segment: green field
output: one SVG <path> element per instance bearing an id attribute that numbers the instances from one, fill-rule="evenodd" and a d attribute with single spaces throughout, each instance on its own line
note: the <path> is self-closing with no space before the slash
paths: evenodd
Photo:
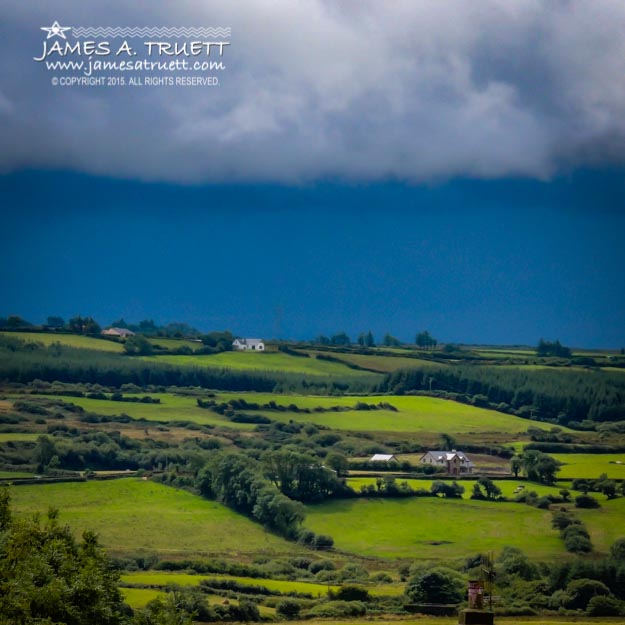
<path id="1" fill-rule="evenodd" d="M 502 491 L 502 495 L 512 499 L 515 495 L 514 491 L 519 486 L 524 486 L 529 491 L 534 491 L 540 496 L 551 494 L 559 497 L 559 490 L 564 487 L 562 485 L 552 486 L 548 486 L 532 482 L 526 482 L 522 480 L 496 480 L 495 478 L 494 482 Z M 359 492 L 362 486 L 369 485 L 376 485 L 376 477 L 351 477 L 347 479 L 347 485 Z M 396 482 L 399 483 L 406 481 L 413 490 L 421 489 L 430 490 L 431 486 L 434 481 L 433 479 L 409 479 L 397 478 Z M 469 499 L 471 495 L 473 487 L 477 480 L 463 480 L 457 482 L 466 488 L 462 498 Z M 448 483 L 449 480 L 442 480 Z"/>
<path id="2" fill-rule="evenodd" d="M 558 478 L 598 478 L 601 474 L 606 473 L 610 479 L 625 479 L 625 453 L 619 454 L 549 454 L 563 464 L 562 465 L 558 474 Z M 619 461 L 622 464 L 614 464 Z"/>
<path id="3" fill-rule="evenodd" d="M 601 507 L 598 509 L 576 509 L 576 514 L 586 525 L 590 533 L 594 548 L 599 551 L 607 552 L 615 540 L 619 538 L 625 537 L 625 498 L 621 497 L 613 500 L 608 501 L 603 495 L 596 493 L 591 493 L 596 499 L 600 501 Z"/>
<path id="4" fill-rule="evenodd" d="M 27 433 L 13 432 L 0 432 L 0 443 L 11 441 L 36 441 L 39 435 L 41 434 L 29 432 Z"/>
<path id="5" fill-rule="evenodd" d="M 185 346 L 195 351 L 203 346 L 202 343 L 184 339 L 178 339 L 155 337 L 147 337 L 149 341 L 152 345 L 159 346 L 168 350 L 175 350 Z"/>
<path id="6" fill-rule="evenodd" d="M 139 588 L 124 588 L 126 587 L 120 589 L 126 603 L 134 609 L 144 608 L 148 602 L 154 600 L 165 593 L 155 589 Z"/>
<path id="7" fill-rule="evenodd" d="M 293 593 L 309 594 L 313 597 L 325 596 L 330 588 L 337 591 L 338 586 L 330 586 L 313 582 L 277 580 L 216 574 L 197 575 L 180 573 L 157 573 L 145 572 L 122 575 L 122 581 L 127 584 L 136 585 L 167 586 L 172 584 L 185 585 L 198 585 L 202 579 L 211 579 L 230 580 L 250 586 L 259 586 L 264 587 L 271 591 L 276 591 L 284 594 Z"/>
<path id="8" fill-rule="evenodd" d="M 436 362 L 430 360 L 415 358 L 397 356 L 371 355 L 333 352 L 330 355 L 345 362 L 382 373 L 387 373 L 395 371 L 399 369 L 408 368 L 440 367 L 446 365 Z M 310 352 L 316 354 L 325 354 L 325 352 Z"/>
<path id="9" fill-rule="evenodd" d="M 16 471 L 0 471 L 0 479 L 5 480 L 15 478 L 31 478 L 34 474 L 32 473 Z"/>
<path id="10" fill-rule="evenodd" d="M 327 397 L 288 395 L 275 395 L 267 393 L 218 393 L 219 400 L 224 401 L 240 397 L 252 402 L 263 404 L 273 401 L 280 405 L 287 406 L 292 402 L 302 408 L 342 406 L 354 406 L 358 401 L 373 404 L 387 402 L 397 408 L 398 412 L 385 410 L 333 412 L 304 414 L 288 413 L 272 413 L 271 417 L 277 420 L 286 421 L 292 419 L 298 421 L 307 421 L 337 429 L 360 431 L 429 432 L 441 433 L 446 432 L 456 434 L 474 432 L 496 432 L 509 434 L 525 432 L 532 423 L 525 419 L 495 411 L 463 404 L 449 400 L 420 396 L 389 396 Z M 567 428 L 562 428 L 563 431 L 572 432 Z"/>
<path id="11" fill-rule="evenodd" d="M 79 335 L 46 333 L 20 332 L 0 332 L 1 335 L 17 338 L 29 342 L 38 342 L 47 346 L 58 342 L 59 343 L 72 347 L 119 353 L 123 352 L 123 344 L 109 340 Z"/>
<path id="12" fill-rule="evenodd" d="M 498 551 L 506 545 L 519 547 L 532 557 L 547 558 L 565 555 L 564 546 L 556 531 L 551 528 L 551 512 L 519 504 L 461 500 L 448 500 L 430 497 L 402 499 L 363 499 L 331 502 L 307 507 L 306 525 L 316 532 L 329 534 L 334 537 L 336 549 L 366 556 L 391 558 L 432 559 L 459 559 L 479 552 Z"/>
<path id="13" fill-rule="evenodd" d="M 141 479 L 126 478 L 99 482 L 53 484 L 13 487 L 11 493 L 14 509 L 21 513 L 45 512 L 50 506 L 59 508 L 61 522 L 66 522 L 79 534 L 87 528 L 100 534 L 103 545 L 114 555 L 144 552 L 155 553 L 162 557 L 186 557 L 226 555 L 232 559 L 261 553 L 280 554 L 298 552 L 297 546 L 265 531 L 258 525 L 221 505 L 186 492 Z"/>
<path id="14" fill-rule="evenodd" d="M 371 373 L 355 370 L 339 363 L 320 360 L 315 358 L 294 356 L 280 352 L 244 352 L 232 351 L 209 355 L 175 355 L 147 356 L 142 359 L 179 366 L 191 366 L 223 369 L 244 370 L 258 372 L 264 371 L 316 376 L 356 377 L 374 380 L 380 378 L 378 374 Z"/>
<path id="15" fill-rule="evenodd" d="M 335 406 L 352 407 L 359 402 L 371 404 L 387 402 L 396 407 L 399 411 L 381 410 L 363 411 L 349 410 L 338 412 L 304 413 L 300 412 L 260 410 L 275 421 L 287 422 L 291 420 L 312 423 L 340 430 L 364 431 L 452 433 L 498 433 L 503 438 L 525 432 L 530 424 L 527 420 L 495 411 L 463 404 L 449 400 L 420 396 L 376 396 L 340 397 L 289 395 L 276 395 L 268 393 L 224 393 L 218 392 L 216 402 L 225 402 L 239 398 L 262 405 L 273 401 L 278 405 L 286 407 L 293 403 L 302 409 L 329 408 Z M 200 424 L 217 425 L 241 429 L 252 429 L 251 425 L 233 423 L 223 416 L 206 409 L 199 408 L 194 397 L 166 393 L 156 394 L 150 396 L 161 398 L 161 404 L 148 404 L 68 397 L 62 399 L 82 407 L 87 411 L 109 416 L 126 414 L 135 419 L 166 422 L 185 420 Z M 41 396 L 53 399 L 59 396 Z"/>
<path id="16" fill-rule="evenodd" d="M 159 394 L 153 393 L 149 396 L 160 398 L 161 404 L 147 404 L 131 402 L 123 402 L 66 396 L 60 397 L 65 401 L 80 406 L 89 412 L 107 416 L 115 416 L 123 413 L 134 419 L 160 422 L 187 421 L 203 425 L 225 426 L 237 429 L 251 429 L 253 425 L 233 423 L 226 418 L 209 410 L 199 408 L 194 397 L 177 395 L 169 393 Z M 59 399 L 59 396 L 40 395 L 49 399 Z"/>

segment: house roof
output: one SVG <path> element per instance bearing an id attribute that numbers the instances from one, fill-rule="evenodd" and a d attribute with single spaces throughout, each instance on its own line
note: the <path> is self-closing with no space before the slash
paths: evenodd
<path id="1" fill-rule="evenodd" d="M 425 455 L 431 454 L 439 461 L 450 461 L 456 456 L 464 463 L 468 464 L 469 466 L 473 466 L 473 462 L 468 458 L 464 452 L 455 450 L 450 451 L 434 450 L 429 450 Z"/>
<path id="2" fill-rule="evenodd" d="M 252 338 L 238 338 L 233 342 L 237 342 L 237 340 L 240 344 L 251 345 L 258 345 L 264 342 L 263 341 L 262 339 Z"/>
<path id="3" fill-rule="evenodd" d="M 390 454 L 375 454 L 371 457 L 370 461 L 388 461 L 396 459 L 394 455 Z"/>
<path id="4" fill-rule="evenodd" d="M 103 331 L 102 334 L 106 334 L 122 336 L 133 336 L 135 333 L 128 329 L 124 328 L 111 327 Z"/>

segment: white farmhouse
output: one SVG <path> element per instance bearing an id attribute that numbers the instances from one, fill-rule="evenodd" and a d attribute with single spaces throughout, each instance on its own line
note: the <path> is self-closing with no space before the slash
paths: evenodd
<path id="1" fill-rule="evenodd" d="M 233 349 L 243 351 L 265 351 L 265 345 L 262 339 L 248 338 L 238 338 L 233 341 Z"/>
<path id="2" fill-rule="evenodd" d="M 419 460 L 420 464 L 425 464 L 443 468 L 449 475 L 472 474 L 475 466 L 473 462 L 461 451 L 451 450 L 453 451 L 429 451 L 422 456 Z"/>
<path id="3" fill-rule="evenodd" d="M 398 459 L 394 455 L 390 454 L 378 454 L 380 453 L 374 455 L 370 458 L 369 462 L 375 462 L 398 463 Z"/>
<path id="4" fill-rule="evenodd" d="M 125 338 L 136 335 L 135 333 L 128 329 L 124 328 L 111 327 L 102 331 L 101 334 L 105 336 L 113 336 Z"/>

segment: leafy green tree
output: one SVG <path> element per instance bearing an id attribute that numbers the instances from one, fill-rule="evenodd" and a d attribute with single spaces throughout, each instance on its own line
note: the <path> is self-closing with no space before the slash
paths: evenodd
<path id="1" fill-rule="evenodd" d="M 58 459 L 58 452 L 54 442 L 51 438 L 45 435 L 40 435 L 37 439 L 37 441 L 34 452 L 34 459 L 37 464 L 37 471 L 43 473 L 46 469 L 55 455 Z"/>
<path id="2" fill-rule="evenodd" d="M 510 468 L 515 477 L 516 478 L 523 467 L 523 464 L 521 458 L 517 455 L 516 455 L 511 458 Z"/>
<path id="3" fill-rule="evenodd" d="M 597 580 L 583 578 L 571 581 L 567 586 L 566 591 L 569 596 L 566 607 L 573 609 L 580 609 L 585 610 L 593 597 L 600 596 L 610 596 L 611 592 L 605 584 Z"/>
<path id="4" fill-rule="evenodd" d="M 410 578 L 406 586 L 405 593 L 409 600 L 414 603 L 453 604 L 461 602 L 464 597 L 465 583 L 464 579 L 457 571 L 444 567 L 437 567 L 433 568 L 420 570 Z"/>
<path id="5" fill-rule="evenodd" d="M 610 548 L 610 555 L 613 559 L 618 561 L 625 562 L 625 537 L 621 537 L 614 542 Z"/>
<path id="6" fill-rule="evenodd" d="M 201 337 L 201 340 L 204 345 L 214 348 L 221 352 L 226 351 L 232 351 L 232 344 L 234 340 L 234 335 L 228 331 L 219 332 L 215 331 Z"/>
<path id="7" fill-rule="evenodd" d="M 386 333 L 383 338 L 383 342 L 384 346 L 391 347 L 397 347 L 401 345 L 401 342 L 395 337 L 388 333 Z"/>
<path id="8" fill-rule="evenodd" d="M 314 340 L 314 342 L 323 345 L 329 345 L 331 342 L 330 338 L 324 335 L 318 335 Z"/>
<path id="9" fill-rule="evenodd" d="M 487 499 L 494 500 L 498 499 L 502 494 L 501 488 L 496 485 L 490 478 L 484 477 L 478 480 L 477 484 L 483 488 L 485 492 Z"/>
<path id="10" fill-rule="evenodd" d="M 326 456 L 325 463 L 328 467 L 336 471 L 338 478 L 346 474 L 349 468 L 349 462 L 346 456 L 339 452 L 331 452 Z"/>
<path id="11" fill-rule="evenodd" d="M 420 332 L 416 335 L 415 342 L 418 347 L 428 349 L 432 349 L 436 347 L 438 343 L 436 339 L 431 336 L 427 330 Z"/>
<path id="12" fill-rule="evenodd" d="M 153 347 L 149 340 L 144 335 L 137 335 L 129 336 L 124 343 L 124 349 L 127 354 L 132 355 L 149 355 L 153 353 Z"/>
<path id="13" fill-rule="evenodd" d="M 81 541 L 76 540 L 67 526 L 58 525 L 58 511 L 51 509 L 42 523 L 39 516 L 16 520 L 11 519 L 9 505 L 10 499 L 5 491 L 0 498 L 0 519 L 5 519 L 0 528 L 2 532 L 0 543 L 0 625 L 28 625 L 61 623 L 75 625 L 120 625 L 125 622 L 127 610 L 118 587 L 119 575 L 112 567 L 99 544 L 96 535 L 88 531 L 84 532 Z"/>
<path id="14" fill-rule="evenodd" d="M 555 459 L 548 455 L 536 450 L 526 450 L 520 457 L 521 465 L 525 474 L 530 480 L 550 484 L 554 484 L 556 474 L 559 470 L 559 464 Z"/>
<path id="15" fill-rule="evenodd" d="M 536 354 L 541 357 L 548 357 L 550 356 L 562 358 L 571 358 L 572 354 L 570 348 L 561 345 L 559 340 L 552 342 L 546 341 L 541 338 L 536 349 Z"/>
<path id="16" fill-rule="evenodd" d="M 437 480 L 432 483 L 430 490 L 431 493 L 436 496 L 440 494 L 445 498 L 461 498 L 465 490 L 464 486 L 455 481 L 448 483 Z"/>
<path id="17" fill-rule="evenodd" d="M 28 327 L 32 327 L 32 323 L 29 322 L 17 315 L 9 315 L 4 322 L 4 327 L 11 329 L 16 329 Z"/>
<path id="18" fill-rule="evenodd" d="M 540 572 L 536 564 L 532 563 L 528 557 L 521 549 L 510 546 L 504 546 L 496 561 L 496 567 L 502 573 L 529 581 L 540 579 Z"/>
<path id="19" fill-rule="evenodd" d="M 48 315 L 46 324 L 48 327 L 55 328 L 63 328 L 65 324 L 65 322 L 63 318 L 59 316 L 49 316 Z"/>
<path id="20" fill-rule="evenodd" d="M 331 344 L 336 345 L 347 346 L 351 344 L 349 336 L 345 332 L 341 332 L 336 334 L 331 337 Z"/>
<path id="21" fill-rule="evenodd" d="M 440 436 L 443 450 L 451 451 L 451 450 L 456 448 L 456 439 L 451 435 L 447 433 L 441 433 Z"/>

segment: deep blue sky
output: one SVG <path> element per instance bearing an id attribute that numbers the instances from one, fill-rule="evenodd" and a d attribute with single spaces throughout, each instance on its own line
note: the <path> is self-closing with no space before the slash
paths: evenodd
<path id="1" fill-rule="evenodd" d="M 129 322 L 152 317 L 158 322 L 185 321 L 206 330 L 226 328 L 243 335 L 302 339 L 343 330 L 352 335 L 371 329 L 378 338 L 387 331 L 411 341 L 417 331 L 428 328 L 439 340 L 470 343 L 533 344 L 542 336 L 580 347 L 620 347 L 625 345 L 625 210 L 625 188 L 623 172 L 581 172 L 549 182 L 505 180 L 483 182 L 458 180 L 435 186 L 318 184 L 305 187 L 257 186 L 180 186 L 115 180 L 75 174 L 31 172 L 0 177 L 0 315 L 17 313 L 37 323 L 49 316 L 93 315 L 102 325 L 122 316 Z"/>

